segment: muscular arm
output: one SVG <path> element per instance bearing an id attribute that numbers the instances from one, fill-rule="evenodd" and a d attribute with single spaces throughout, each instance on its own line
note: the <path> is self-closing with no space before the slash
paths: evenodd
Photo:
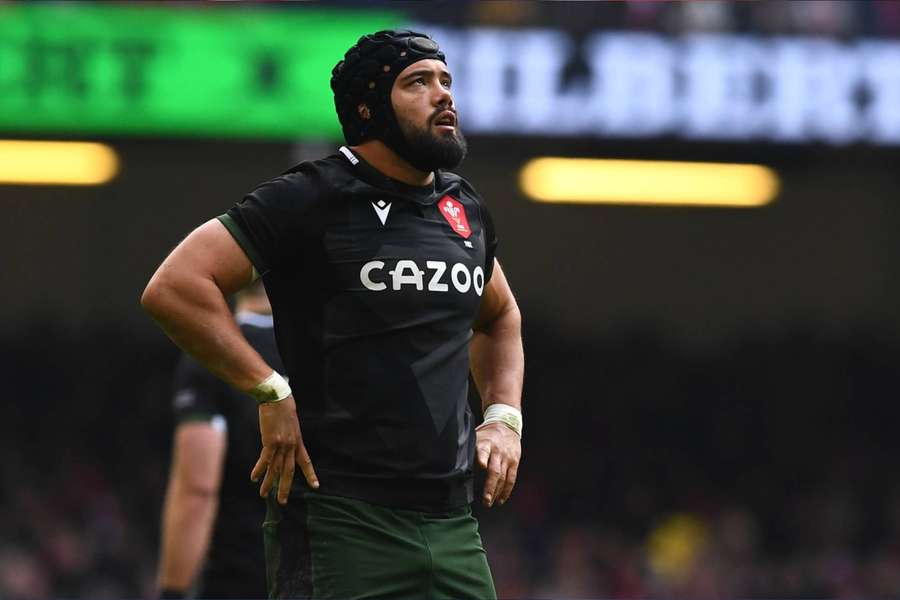
<path id="1" fill-rule="evenodd" d="M 495 262 L 493 274 L 485 292 L 473 330 L 473 337 L 470 348 L 470 362 L 472 373 L 482 399 L 482 410 L 495 403 L 502 403 L 521 408 L 521 396 L 524 372 L 524 356 L 521 334 L 521 315 L 499 262 Z"/>
<path id="2" fill-rule="evenodd" d="M 521 409 L 521 397 L 524 373 L 524 354 L 521 335 L 521 315 L 499 262 L 495 262 L 493 275 L 486 289 L 473 330 L 473 337 L 470 348 L 470 367 L 482 400 L 482 410 L 491 404 L 504 403 Z M 503 504 L 509 497 L 515 484 L 521 452 L 521 444 L 518 435 L 503 424 L 493 423 L 477 430 L 477 453 L 480 466 L 487 470 L 483 500 L 485 505 L 491 507 L 496 500 Z"/>
<path id="3" fill-rule="evenodd" d="M 161 549 L 158 580 L 161 589 L 186 592 L 195 581 L 208 548 L 218 505 L 218 496 L 226 447 L 226 437 L 224 432 L 214 427 L 211 423 L 198 421 L 180 424 L 176 431 L 170 475 L 163 509 Z"/>
<path id="4" fill-rule="evenodd" d="M 273 371 L 244 338 L 227 305 L 226 297 L 251 283 L 252 265 L 242 249 L 219 221 L 212 219 L 194 231 L 178 245 L 164 261 L 148 283 L 141 300 L 142 305 L 174 342 L 227 383 L 240 390 L 248 391 Z"/>
<path id="5" fill-rule="evenodd" d="M 252 278 L 252 266 L 249 259 L 224 226 L 218 220 L 211 220 L 188 235 L 164 261 L 148 283 L 141 299 L 142 305 L 175 343 L 227 383 L 240 390 L 249 391 L 271 374 L 273 370 L 243 337 L 227 306 L 226 297 L 250 283 Z M 259 410 L 260 428 L 263 450 L 251 474 L 254 482 L 264 475 L 259 495 L 266 496 L 279 477 L 278 501 L 285 504 L 292 483 L 295 465 L 299 465 L 310 487 L 318 487 L 318 480 L 302 440 L 293 397 L 288 395 L 283 401 L 261 404 Z"/>

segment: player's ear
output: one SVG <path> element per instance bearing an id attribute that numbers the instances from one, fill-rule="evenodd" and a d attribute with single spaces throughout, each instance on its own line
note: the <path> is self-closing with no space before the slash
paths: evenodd
<path id="1" fill-rule="evenodd" d="M 371 117 L 371 113 L 369 108 L 366 104 L 360 103 L 357 108 L 359 116 L 364 120 L 369 120 Z"/>

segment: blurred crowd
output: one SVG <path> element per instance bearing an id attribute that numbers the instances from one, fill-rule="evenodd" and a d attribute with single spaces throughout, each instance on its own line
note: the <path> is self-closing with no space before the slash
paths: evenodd
<path id="1" fill-rule="evenodd" d="M 736 498 L 722 499 L 722 505 L 686 507 L 682 510 L 651 515 L 643 526 L 632 530 L 616 522 L 621 515 L 607 514 L 571 519 L 548 510 L 538 510 L 551 492 L 524 480 L 511 514 L 487 521 L 482 530 L 501 598 L 733 599 L 738 598 L 872 598 L 887 599 L 900 597 L 900 497 L 894 496 L 873 514 L 848 489 L 831 489 L 788 500 L 781 515 L 756 514 Z M 862 551 L 857 544 L 861 526 L 866 522 L 885 526 L 875 542 Z M 766 546 L 766 536 L 795 535 L 790 550 L 769 553 Z M 627 491 L 645 502 L 652 488 Z"/>
<path id="2" fill-rule="evenodd" d="M 514 499 L 502 508 L 477 509 L 500 595 L 506 598 L 900 598 L 900 486 L 893 480 L 898 444 L 892 429 L 898 420 L 899 349 L 894 341 L 871 332 L 829 337 L 802 330 L 743 339 L 730 346 L 692 352 L 666 342 L 660 333 L 629 332 L 590 342 L 563 340 L 531 323 L 525 339 L 529 349 L 525 459 Z M 26 339 L 5 339 L 0 350 L 0 363 L 8 381 L 28 382 L 31 387 L 13 391 L 0 430 L 4 455 L 0 493 L 0 598 L 12 599 L 153 597 L 159 517 L 170 451 L 169 377 L 176 353 L 164 339 L 122 341 L 125 333 L 112 329 L 58 336 L 51 349 Z"/>
<path id="3" fill-rule="evenodd" d="M 59 598 L 111 599 L 153 597 L 159 518 L 168 465 L 172 423 L 169 411 L 173 349 L 161 339 L 130 343 L 127 332 L 113 328 L 64 333 L 48 324 L 31 323 L 23 334 L 0 340 L 0 373 L 21 384 L 21 389 L 10 388 L 0 427 L 0 450 L 6 458 L 0 465 L 0 595 L 5 600 Z"/>

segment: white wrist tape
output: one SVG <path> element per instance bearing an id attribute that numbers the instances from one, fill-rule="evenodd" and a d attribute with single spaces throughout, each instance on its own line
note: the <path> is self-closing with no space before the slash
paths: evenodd
<path id="1" fill-rule="evenodd" d="M 274 370 L 271 375 L 254 387 L 249 393 L 259 403 L 269 403 L 281 401 L 292 393 L 287 381 Z"/>
<path id="2" fill-rule="evenodd" d="M 485 411 L 483 423 L 476 428 L 476 430 L 490 423 L 501 423 L 514 431 L 521 437 L 524 425 L 522 414 L 520 410 L 510 405 L 500 403 L 491 404 Z"/>

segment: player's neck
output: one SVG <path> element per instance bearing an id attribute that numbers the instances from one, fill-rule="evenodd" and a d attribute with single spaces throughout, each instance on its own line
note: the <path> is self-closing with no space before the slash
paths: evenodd
<path id="1" fill-rule="evenodd" d="M 414 167 L 379 140 L 369 140 L 357 146 L 353 146 L 352 150 L 358 154 L 370 165 L 385 175 L 391 178 L 413 186 L 425 186 L 431 184 L 434 178 L 433 172 L 423 172 Z"/>

